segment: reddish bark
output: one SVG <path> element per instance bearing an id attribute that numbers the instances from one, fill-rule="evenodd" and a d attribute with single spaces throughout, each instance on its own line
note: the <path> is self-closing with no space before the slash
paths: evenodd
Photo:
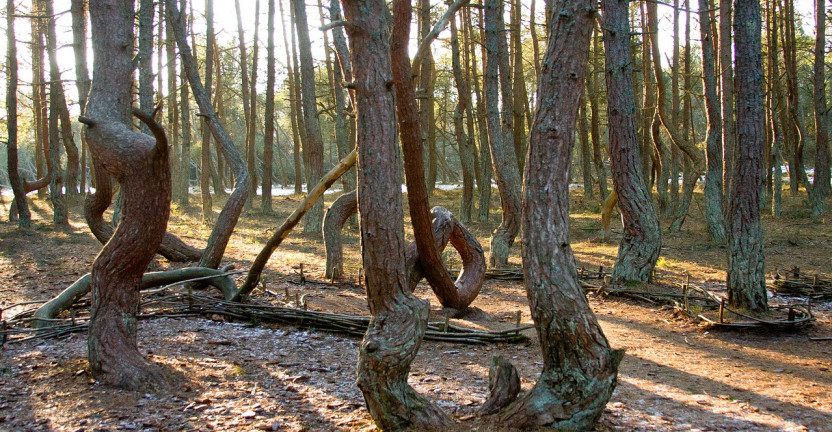
<path id="1" fill-rule="evenodd" d="M 136 310 L 139 299 L 139 284 L 143 273 L 163 238 L 170 209 L 171 187 L 167 142 L 162 128 L 148 116 L 139 114 L 140 119 L 150 127 L 156 138 L 133 132 L 124 121 L 129 117 L 131 98 L 132 53 L 134 5 L 132 0 L 101 0 L 96 8 L 91 9 L 92 37 L 94 54 L 94 76 L 84 129 L 95 165 L 117 179 L 123 191 L 124 203 L 120 224 L 92 265 L 92 310 L 89 334 L 89 358 L 93 376 L 103 383 L 129 389 L 144 389 L 165 387 L 168 383 L 164 373 L 157 367 L 143 358 L 136 346 Z"/>

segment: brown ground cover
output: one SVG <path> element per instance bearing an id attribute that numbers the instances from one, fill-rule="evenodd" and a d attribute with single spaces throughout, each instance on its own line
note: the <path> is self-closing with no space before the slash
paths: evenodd
<path id="1" fill-rule="evenodd" d="M 354 382 L 358 339 L 301 328 L 245 322 L 216 319 L 158 319 L 140 322 L 139 335 L 140 350 L 175 374 L 181 385 L 170 394 L 156 395 L 117 391 L 97 385 L 87 373 L 85 335 L 7 344 L 0 349 L 0 431 L 193 430 L 365 430 L 373 427 Z M 832 302 L 817 302 L 811 307 L 817 318 L 812 326 L 799 332 L 709 331 L 662 305 L 642 301 L 590 294 L 589 300 L 613 348 L 626 348 L 617 388 L 596 430 L 832 431 L 832 341 L 809 341 L 809 337 L 832 337 Z M 15 303 L 47 300 L 88 270 L 99 248 L 74 205 L 69 229 L 54 229 L 47 201 L 34 201 L 35 229 L 24 234 L 7 222 L 0 223 L 0 301 L 5 309 Z M 487 368 L 494 353 L 506 356 L 519 368 L 524 390 L 533 385 L 541 368 L 539 348 L 533 331 L 527 331 L 530 342 L 516 345 L 468 346 L 426 341 L 413 365 L 410 383 L 457 419 L 456 431 L 493 430 L 493 419 L 476 417 L 476 411 L 487 397 Z M 349 314 L 367 314 L 363 290 L 356 282 L 359 265 L 355 227 L 345 231 L 346 280 L 334 285 L 322 280 L 324 254 L 321 240 L 295 233 L 275 252 L 265 276 L 269 302 L 295 307 L 295 299 L 304 296 L 310 309 Z M 832 273 L 832 230 L 824 219 L 813 219 L 798 198 L 786 199 L 784 217 L 764 217 L 768 273 L 798 265 L 805 272 Z M 683 231 L 677 234 L 666 233 L 657 275 L 662 283 L 682 282 L 688 272 L 692 283 L 721 293 L 725 274 L 725 248 L 707 243 L 702 204 L 699 195 Z M 530 322 L 526 298 L 521 283 L 488 280 L 468 315 L 452 322 L 481 330 L 513 328 L 518 310 L 524 323 Z M 612 242 L 600 242 L 598 206 L 575 195 L 572 208 L 572 238 L 578 264 L 591 268 L 612 266 L 621 228 L 616 222 Z M 276 215 L 268 216 L 254 211 L 244 215 L 224 260 L 245 270 L 271 232 L 293 209 L 301 197 L 275 198 Z M 195 245 L 203 246 L 210 227 L 200 226 L 196 207 L 189 211 L 175 209 L 168 229 Z M 488 234 L 500 218 L 493 212 L 489 222 L 468 224 L 488 251 Z M 439 192 L 433 202 L 455 211 L 459 191 Z M 424 282 L 416 293 L 431 302 L 435 320 L 441 320 L 438 302 Z M 308 282 L 299 284 L 298 264 L 303 263 Z M 460 260 L 452 251 L 444 255 L 453 268 Z M 151 266 L 155 270 L 171 267 L 161 258 Z M 6 216 L 10 197 L 3 195 L 1 213 Z M 5 318 L 31 305 L 3 311 Z M 519 249 L 515 247 L 511 262 L 519 266 Z M 327 194 L 327 204 L 337 195 Z"/>

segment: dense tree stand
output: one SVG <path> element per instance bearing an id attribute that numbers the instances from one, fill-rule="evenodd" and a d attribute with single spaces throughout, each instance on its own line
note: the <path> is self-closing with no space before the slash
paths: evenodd
<path id="1" fill-rule="evenodd" d="M 581 90 L 586 75 L 589 40 L 597 11 L 590 0 L 573 1 L 557 0 L 551 6 L 550 35 L 538 85 L 538 107 L 530 134 L 528 158 L 526 165 L 523 203 L 523 256 L 525 284 L 532 315 L 541 345 L 544 365 L 541 376 L 532 390 L 507 407 L 499 417 L 505 425 L 513 427 L 545 426 L 566 430 L 590 430 L 599 418 L 617 383 L 617 369 L 624 352 L 611 349 L 590 308 L 578 280 L 568 234 L 569 170 L 574 144 L 574 132 Z"/>
<path id="2" fill-rule="evenodd" d="M 622 216 L 624 232 L 612 274 L 614 283 L 627 281 L 646 282 L 650 280 L 661 249 L 661 236 L 659 222 L 643 176 L 636 132 L 635 100 L 631 78 L 633 73 L 631 60 L 628 12 L 627 7 L 629 0 L 604 0 L 602 4 L 604 11 L 604 36 L 606 60 L 606 79 L 607 85 L 611 167 L 615 190 L 619 198 L 619 206 Z"/>
<path id="3" fill-rule="evenodd" d="M 400 162 L 396 136 L 395 100 L 390 59 L 387 5 L 382 0 L 346 0 L 344 6 L 353 68 L 356 100 L 358 156 L 358 201 L 362 256 L 371 321 L 359 351 L 357 383 L 363 394 L 370 414 L 378 427 L 384 430 L 438 426 L 452 423 L 450 419 L 425 398 L 417 394 L 407 382 L 411 362 L 418 351 L 426 328 L 428 305 L 411 294 L 407 286 L 405 266 L 403 216 L 400 186 Z"/>
<path id="4" fill-rule="evenodd" d="M 85 132 L 95 164 L 118 180 L 123 191 L 123 210 L 119 225 L 94 262 L 91 273 L 92 303 L 88 345 L 90 366 L 93 376 L 103 383 L 131 390 L 163 389 L 168 383 L 163 371 L 143 358 L 137 349 L 136 336 L 136 315 L 141 277 L 163 238 L 170 210 L 171 184 L 166 137 L 160 126 L 147 114 L 135 113 L 154 133 L 155 138 L 132 131 L 126 122 L 130 119 L 134 5 L 132 0 L 102 0 L 90 10 L 95 59 L 93 83 L 85 118 Z"/>

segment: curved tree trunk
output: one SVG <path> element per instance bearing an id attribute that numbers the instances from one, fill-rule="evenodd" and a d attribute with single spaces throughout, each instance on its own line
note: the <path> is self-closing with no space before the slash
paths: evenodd
<path id="1" fill-rule="evenodd" d="M 345 0 L 343 4 L 346 19 L 352 24 L 348 28 L 356 100 L 358 149 L 360 162 L 358 168 L 358 195 L 362 253 L 369 307 L 372 317 L 359 351 L 357 383 L 363 394 L 370 414 L 379 428 L 387 430 L 447 425 L 452 422 L 445 414 L 414 390 L 407 382 L 410 364 L 418 351 L 425 331 L 429 309 L 426 303 L 414 297 L 407 289 L 404 250 L 403 212 L 401 198 L 399 160 L 397 145 L 394 89 L 388 83 L 393 80 L 390 56 L 387 6 L 382 0 Z"/>
<path id="2" fill-rule="evenodd" d="M 653 271 L 661 249 L 661 234 L 658 218 L 644 181 L 636 129 L 635 100 L 631 77 L 633 73 L 629 31 L 628 0 L 603 0 L 604 19 L 605 70 L 607 89 L 607 109 L 610 126 L 609 135 L 612 176 L 624 227 L 624 234 L 619 249 L 612 276 L 614 282 L 623 283 L 628 281 L 647 282 L 651 280 Z"/>
<path id="3" fill-rule="evenodd" d="M 195 61 L 185 36 L 185 30 L 178 10 L 174 0 L 166 0 L 166 7 L 167 23 L 173 30 L 190 86 L 193 90 L 194 97 L 201 111 L 201 116 L 205 117 L 215 140 L 222 150 L 225 157 L 233 167 L 235 179 L 235 186 L 233 191 L 216 221 L 199 264 L 201 267 L 218 268 L 223 256 L 225 249 L 239 217 L 248 194 L 249 180 L 245 162 L 240 155 L 227 132 L 222 125 L 215 111 L 211 105 L 206 92 L 200 81 Z"/>
<path id="4" fill-rule="evenodd" d="M 511 106 L 513 98 L 506 99 L 506 93 L 511 94 L 511 84 L 507 76 L 509 71 L 500 60 L 501 52 L 507 57 L 505 37 L 502 32 L 504 28 L 502 2 L 495 0 L 486 0 L 485 5 L 485 45 L 487 53 L 484 80 L 484 88 L 488 131 L 491 156 L 502 206 L 502 222 L 491 236 L 489 267 L 508 267 L 509 250 L 520 229 L 521 197 L 520 180 L 511 130 Z M 500 89 L 504 89 L 502 93 L 504 109 L 501 115 L 499 108 Z M 506 76 L 503 80 L 498 75 Z"/>
<path id="5" fill-rule="evenodd" d="M 9 180 L 14 196 L 14 204 L 11 209 L 16 209 L 19 216 L 18 223 L 19 228 L 31 228 L 31 216 L 26 198 L 26 194 L 18 170 L 17 131 L 18 133 L 17 103 L 18 67 L 14 24 L 15 14 L 14 0 L 8 0 L 6 8 L 7 20 L 7 83 L 6 96 L 8 140 L 7 145 L 7 165 Z"/>
<path id="6" fill-rule="evenodd" d="M 529 427 L 542 426 L 568 430 L 591 430 L 603 411 L 617 383 L 617 369 L 624 352 L 611 350 L 596 320 L 579 283 L 568 234 L 569 170 L 574 143 L 574 129 L 582 85 L 586 76 L 588 47 L 596 12 L 590 0 L 552 2 L 552 16 L 557 18 L 549 21 L 550 36 L 539 79 L 537 112 L 531 129 L 529 155 L 524 178 L 523 245 L 524 278 L 532 315 L 541 345 L 544 365 L 541 375 L 534 387 L 506 409 L 499 417 L 509 427 Z"/>
<path id="7" fill-rule="evenodd" d="M 725 222 L 723 208 L 723 187 L 722 182 L 724 177 L 722 171 L 723 167 L 721 147 L 722 121 L 717 93 L 714 46 L 711 35 L 710 4 L 709 0 L 699 0 L 700 33 L 702 44 L 702 56 L 703 78 L 708 129 L 706 140 L 706 153 L 707 171 L 705 183 L 705 197 L 707 226 L 713 242 L 719 244 L 724 244 L 726 240 Z"/>
<path id="8" fill-rule="evenodd" d="M 763 78 L 761 60 L 761 28 L 760 3 L 755 0 L 737 0 L 734 19 L 736 66 L 736 96 L 738 141 L 744 144 L 737 147 L 737 158 L 734 167 L 732 193 L 729 211 L 728 265 L 727 278 L 728 297 L 731 306 L 756 311 L 763 311 L 767 309 L 763 236 L 759 212 L 759 196 L 762 184 L 761 171 L 764 138 L 763 95 Z"/>
<path id="9" fill-rule="evenodd" d="M 143 273 L 163 238 L 170 210 L 171 188 L 167 141 L 161 126 L 144 114 L 139 115 L 140 119 L 151 128 L 156 138 L 133 132 L 125 122 L 130 116 L 134 5 L 132 0 L 102 0 L 91 11 L 94 59 L 94 75 L 87 113 L 85 132 L 96 167 L 119 179 L 124 198 L 123 212 L 118 228 L 94 261 L 91 274 L 92 296 L 92 310 L 89 332 L 89 359 L 93 377 L 106 384 L 133 390 L 165 387 L 169 384 L 162 370 L 143 358 L 136 346 L 136 310 L 139 299 L 139 284 Z"/>
<path id="10" fill-rule="evenodd" d="M 334 201 L 327 210 L 324 217 L 322 230 L 326 254 L 326 261 L 325 278 L 330 279 L 340 279 L 343 275 L 343 260 L 341 236 L 341 231 L 345 222 L 354 214 L 357 212 L 357 197 L 356 192 L 352 191 L 344 194 Z"/>

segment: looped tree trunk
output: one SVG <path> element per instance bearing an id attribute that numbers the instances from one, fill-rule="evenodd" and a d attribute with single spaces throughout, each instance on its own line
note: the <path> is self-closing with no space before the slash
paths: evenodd
<path id="1" fill-rule="evenodd" d="M 350 217 L 357 212 L 357 195 L 355 191 L 351 191 L 340 196 L 327 210 L 324 216 L 322 229 L 326 255 L 326 261 L 325 278 L 330 279 L 339 279 L 343 274 L 343 260 L 341 234 L 342 227 Z"/>
<path id="2" fill-rule="evenodd" d="M 456 292 L 444 292 L 432 287 L 441 304 L 445 307 L 461 310 L 470 305 L 477 296 L 483 284 L 486 268 L 486 263 L 482 247 L 470 231 L 454 217 L 452 213 L 443 207 L 438 206 L 431 209 L 432 226 L 435 242 L 435 246 L 440 253 L 444 250 L 449 242 L 459 253 L 463 262 L 463 268 L 454 284 Z M 424 275 L 419 265 L 419 258 L 415 241 L 406 248 L 406 267 L 408 271 L 408 283 L 412 292 Z"/>

